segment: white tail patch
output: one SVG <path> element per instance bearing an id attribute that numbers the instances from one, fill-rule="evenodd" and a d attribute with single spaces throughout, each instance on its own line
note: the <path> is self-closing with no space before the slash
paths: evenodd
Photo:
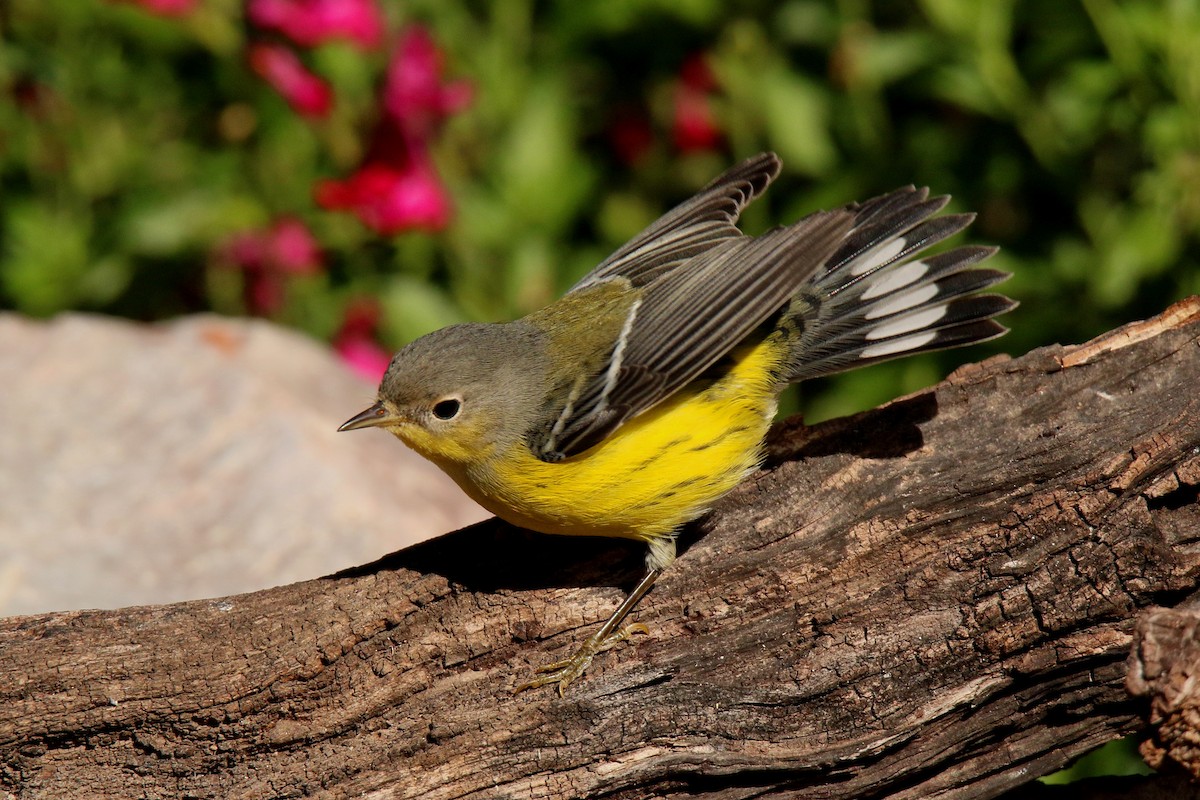
<path id="1" fill-rule="evenodd" d="M 946 315 L 948 304 L 941 304 L 880 325 L 870 330 L 864 337 L 868 340 L 884 339 L 920 330 L 933 324 Z"/>
<path id="2" fill-rule="evenodd" d="M 928 265 L 918 260 L 897 267 L 889 270 L 870 285 L 861 296 L 863 300 L 867 300 L 891 293 L 911 284 L 918 280 L 928 272 Z"/>
<path id="3" fill-rule="evenodd" d="M 861 255 L 856 259 L 857 263 L 850 267 L 850 275 L 857 276 L 865 274 L 887 263 L 896 257 L 906 247 L 906 241 L 902 236 L 882 244 Z"/>
<path id="4" fill-rule="evenodd" d="M 905 292 L 871 309 L 864 317 L 869 320 L 889 316 L 909 309 L 928 301 L 937 295 L 939 290 L 936 284 L 929 285 Z"/>
<path id="5" fill-rule="evenodd" d="M 933 341 L 937 335 L 937 331 L 927 331 L 922 333 L 882 343 L 868 347 L 861 352 L 859 359 L 867 359 L 894 355 L 919 348 Z"/>

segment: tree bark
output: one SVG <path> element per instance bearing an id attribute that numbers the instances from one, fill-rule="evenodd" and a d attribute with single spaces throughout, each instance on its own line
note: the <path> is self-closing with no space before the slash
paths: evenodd
<path id="1" fill-rule="evenodd" d="M 961 368 L 942 384 L 867 413 L 808 428 L 792 419 L 774 431 L 768 464 L 684 535 L 684 552 L 638 609 L 651 633 L 603 655 L 563 699 L 550 689 L 511 695 L 535 665 L 567 655 L 609 613 L 640 570 L 641 552 L 625 543 L 537 535 L 491 521 L 424 543 L 353 571 L 247 595 L 162 606 L 49 614 L 0 620 L 0 798 L 217 798 L 370 797 L 409 798 L 990 798 L 1056 769 L 1100 743 L 1144 726 L 1159 679 L 1195 659 L 1194 628 L 1177 624 L 1152 642 L 1189 653 L 1125 689 L 1126 663 L 1140 612 L 1186 605 L 1200 587 L 1200 297 L 1145 323 L 1133 324 L 1079 347 L 1052 347 Z"/>
<path id="2" fill-rule="evenodd" d="M 1200 613 L 1192 608 L 1168 609 L 1151 609 L 1139 616 L 1129 659 L 1126 687 L 1133 696 L 1150 698 L 1151 735 L 1142 742 L 1140 750 L 1147 763 L 1157 770 L 1172 763 L 1194 777 L 1200 778 L 1200 688 L 1196 685 L 1200 676 Z"/>

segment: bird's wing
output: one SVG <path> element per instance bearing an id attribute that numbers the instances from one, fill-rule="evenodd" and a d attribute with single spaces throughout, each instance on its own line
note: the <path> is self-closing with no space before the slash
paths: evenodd
<path id="1" fill-rule="evenodd" d="M 779 173 L 781 162 L 774 153 L 763 153 L 746 160 L 716 178 L 695 195 L 669 211 L 616 251 L 579 281 L 570 292 L 619 276 L 636 286 L 648 284 L 680 264 L 703 253 L 719 243 L 743 236 L 736 226 L 741 211 L 760 194 Z"/>
<path id="2" fill-rule="evenodd" d="M 641 288 L 639 299 L 632 304 L 607 362 L 567 399 L 541 435 L 535 435 L 530 444 L 539 457 L 552 462 L 579 453 L 603 439 L 630 418 L 649 409 L 698 376 L 727 353 L 786 302 L 838 249 L 855 219 L 852 210 L 815 213 L 788 227 L 778 228 L 757 237 L 727 236 L 709 242 L 677 268 L 668 270 Z"/>
<path id="3" fill-rule="evenodd" d="M 996 252 L 996 247 L 964 246 L 928 257 L 923 251 L 962 230 L 974 220 L 974 214 L 938 214 L 951 198 L 946 196 L 929 198 L 927 189 L 908 186 L 849 208 L 857 213 L 854 229 L 801 296 L 794 299 L 787 312 L 798 324 L 799 334 L 790 348 L 792 362 L 785 380 L 800 381 L 905 355 L 984 341 L 1003 334 L 1008 329 L 991 318 L 1011 310 L 1016 304 L 1004 296 L 979 292 L 1010 277 L 1004 271 L 974 268 Z"/>

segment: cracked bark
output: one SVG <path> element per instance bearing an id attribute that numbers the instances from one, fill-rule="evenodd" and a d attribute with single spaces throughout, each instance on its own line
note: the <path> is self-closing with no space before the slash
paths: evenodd
<path id="1" fill-rule="evenodd" d="M 1080 347 L 1054 347 L 962 368 L 939 386 L 862 415 L 807 428 L 792 420 L 774 432 L 768 464 L 684 536 L 685 551 L 637 612 L 653 633 L 602 656 L 563 700 L 551 691 L 509 695 L 534 665 L 565 655 L 608 613 L 639 570 L 641 553 L 620 543 L 538 536 L 493 521 L 425 543 L 350 572 L 253 594 L 166 606 L 50 614 L 0 620 L 0 797 L 319 797 L 506 798 L 993 797 L 1056 769 L 1107 739 L 1143 728 L 1152 711 L 1186 733 L 1189 714 L 1169 714 L 1195 659 L 1194 627 L 1143 620 L 1129 694 L 1124 687 L 1136 620 L 1148 608 L 1186 607 L 1200 585 L 1200 298 Z"/>

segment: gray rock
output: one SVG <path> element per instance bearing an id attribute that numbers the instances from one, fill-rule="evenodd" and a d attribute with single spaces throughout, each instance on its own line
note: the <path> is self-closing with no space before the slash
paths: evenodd
<path id="1" fill-rule="evenodd" d="M 230 594 L 315 577 L 372 559 L 486 516 L 442 474 L 387 433 L 375 430 L 335 433 L 340 423 L 373 402 L 374 389 L 350 373 L 326 346 L 269 323 L 204 316 L 151 326 L 77 313 L 42 322 L 0 313 L 0 615 L 90 607 L 115 607 Z"/>

